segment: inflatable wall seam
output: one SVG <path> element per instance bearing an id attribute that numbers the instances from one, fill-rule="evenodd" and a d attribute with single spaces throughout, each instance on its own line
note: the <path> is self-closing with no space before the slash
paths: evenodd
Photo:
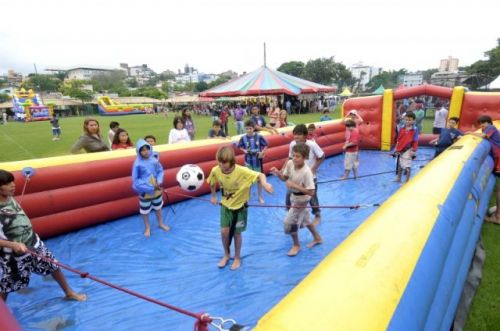
<path id="1" fill-rule="evenodd" d="M 393 89 L 386 89 L 383 95 L 382 118 L 381 146 L 381 150 L 388 151 L 391 149 L 392 140 L 393 124 Z"/>
<path id="2" fill-rule="evenodd" d="M 460 118 L 462 106 L 462 104 L 465 92 L 465 88 L 461 86 L 457 86 L 453 88 L 452 96 L 451 97 L 449 109 L 448 118 L 452 117 L 456 117 Z"/>

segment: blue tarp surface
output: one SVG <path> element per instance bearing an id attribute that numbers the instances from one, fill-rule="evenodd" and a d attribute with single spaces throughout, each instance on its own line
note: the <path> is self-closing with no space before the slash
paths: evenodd
<path id="1" fill-rule="evenodd" d="M 318 228 L 324 243 L 311 249 L 305 247 L 312 238 L 307 228 L 299 232 L 302 248 L 298 256 L 290 258 L 286 254 L 291 245 L 291 238 L 284 234 L 282 222 L 286 214 L 285 208 L 250 208 L 247 231 L 243 233 L 242 266 L 237 272 L 218 268 L 217 264 L 222 255 L 219 227 L 219 207 L 206 202 L 192 199 L 163 208 L 164 216 L 172 231 L 164 232 L 157 227 L 155 216 L 151 214 L 152 234 L 150 238 L 143 237 L 143 223 L 140 214 L 46 240 L 46 244 L 59 261 L 107 281 L 193 312 L 206 312 L 213 316 L 235 319 L 239 324 L 252 326 L 291 290 L 320 262 L 361 224 L 378 207 L 367 207 L 356 210 L 346 209 L 322 209 L 322 222 Z M 8 304 L 24 330 L 193 330 L 193 318 L 144 301 L 92 281 L 64 271 L 73 289 L 88 294 L 88 300 L 82 303 L 66 301 L 56 282 L 50 277 L 33 276 L 29 288 L 9 295 Z M 402 185 L 393 182 L 394 172 L 352 180 L 324 182 L 341 177 L 343 170 L 343 155 L 326 159 L 318 171 L 320 205 L 350 205 L 382 203 Z M 378 151 L 362 151 L 360 155 L 360 176 L 395 170 L 395 161 L 389 154 Z M 271 175 L 268 179 L 275 189 L 274 195 L 265 194 L 266 205 L 284 205 L 286 185 Z M 412 170 L 413 175 L 432 158 L 434 150 L 421 148 Z M 256 188 L 253 188 L 250 203 L 257 203 Z"/>

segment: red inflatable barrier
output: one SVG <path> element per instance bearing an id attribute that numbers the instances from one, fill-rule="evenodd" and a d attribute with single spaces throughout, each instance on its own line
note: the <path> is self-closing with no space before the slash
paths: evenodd
<path id="1" fill-rule="evenodd" d="M 355 109 L 364 121 L 359 127 L 360 136 L 363 138 L 359 147 L 366 149 L 379 149 L 381 145 L 381 134 L 382 112 L 382 108 L 383 96 L 370 96 L 372 97 L 355 98 L 346 100 L 344 104 L 344 116 L 348 114 L 351 110 Z"/>
<path id="2" fill-rule="evenodd" d="M 475 93 L 466 93 L 463 100 L 462 108 L 459 125 L 459 129 L 463 131 L 474 131 L 480 128 L 477 122 L 478 118 L 482 115 L 488 115 L 494 120 L 500 120 L 500 93 L 491 94 Z"/>
<path id="3" fill-rule="evenodd" d="M 393 96 L 394 96 L 394 100 L 398 100 L 406 98 L 424 95 L 440 97 L 441 98 L 451 98 L 453 90 L 451 88 L 426 84 L 418 86 L 399 89 L 395 90 Z"/>
<path id="4" fill-rule="evenodd" d="M 138 213 L 138 198 L 132 189 L 131 171 L 136 155 L 119 158 L 48 167 L 37 169 L 35 174 L 28 183 L 24 195 L 17 198 L 31 219 L 36 230 L 42 237 L 52 236 L 70 231 Z M 211 169 L 216 164 L 215 155 L 220 146 L 232 146 L 236 150 L 238 164 L 244 165 L 244 155 L 236 146 L 236 142 L 227 141 L 222 143 L 211 143 L 201 147 L 187 147 L 183 149 L 171 150 L 160 152 L 160 161 L 164 168 L 164 187 L 167 192 L 180 192 L 175 178 L 180 166 L 190 163 L 199 165 L 207 177 Z M 290 132 L 265 137 L 269 144 L 264 160 L 263 169 L 267 174 L 272 167 L 281 168 L 288 158 L 289 144 L 294 138 Z M 319 125 L 316 131 L 318 143 L 328 156 L 341 152 L 345 133 L 345 126 L 340 122 Z M 16 176 L 17 192 L 21 191 L 24 184 L 24 177 L 18 172 Z M 168 196 L 170 204 L 186 198 L 172 194 Z M 205 185 L 193 195 L 209 192 L 209 185 Z M 372 130 L 377 126 L 373 125 L 368 130 Z M 369 121 L 372 115 L 367 115 Z"/>

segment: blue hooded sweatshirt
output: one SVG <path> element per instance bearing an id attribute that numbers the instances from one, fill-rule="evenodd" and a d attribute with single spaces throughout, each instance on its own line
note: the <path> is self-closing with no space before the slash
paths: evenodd
<path id="1" fill-rule="evenodd" d="M 132 187 L 143 199 L 151 199 L 161 195 L 163 191 L 154 189 L 155 184 L 162 185 L 164 173 L 163 168 L 157 159 L 153 155 L 152 147 L 145 140 L 140 139 L 136 144 L 137 159 L 135 161 L 132 170 Z M 140 154 L 140 149 L 145 145 L 149 150 L 149 158 L 143 158 Z"/>

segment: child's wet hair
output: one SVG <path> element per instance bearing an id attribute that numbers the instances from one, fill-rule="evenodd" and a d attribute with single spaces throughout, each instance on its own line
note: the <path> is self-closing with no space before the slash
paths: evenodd
<path id="1" fill-rule="evenodd" d="M 410 118 L 412 118 L 414 121 L 416 118 L 416 117 L 414 113 L 410 111 L 406 113 L 405 116 L 405 117 Z"/>
<path id="2" fill-rule="evenodd" d="M 246 127 L 250 127 L 255 128 L 255 122 L 251 120 L 247 120 L 247 122 L 246 120 L 244 124 L 245 126 Z"/>
<path id="3" fill-rule="evenodd" d="M 218 149 L 216 156 L 217 161 L 221 163 L 230 163 L 231 167 L 235 165 L 235 155 L 234 151 L 232 147 L 225 146 Z"/>

